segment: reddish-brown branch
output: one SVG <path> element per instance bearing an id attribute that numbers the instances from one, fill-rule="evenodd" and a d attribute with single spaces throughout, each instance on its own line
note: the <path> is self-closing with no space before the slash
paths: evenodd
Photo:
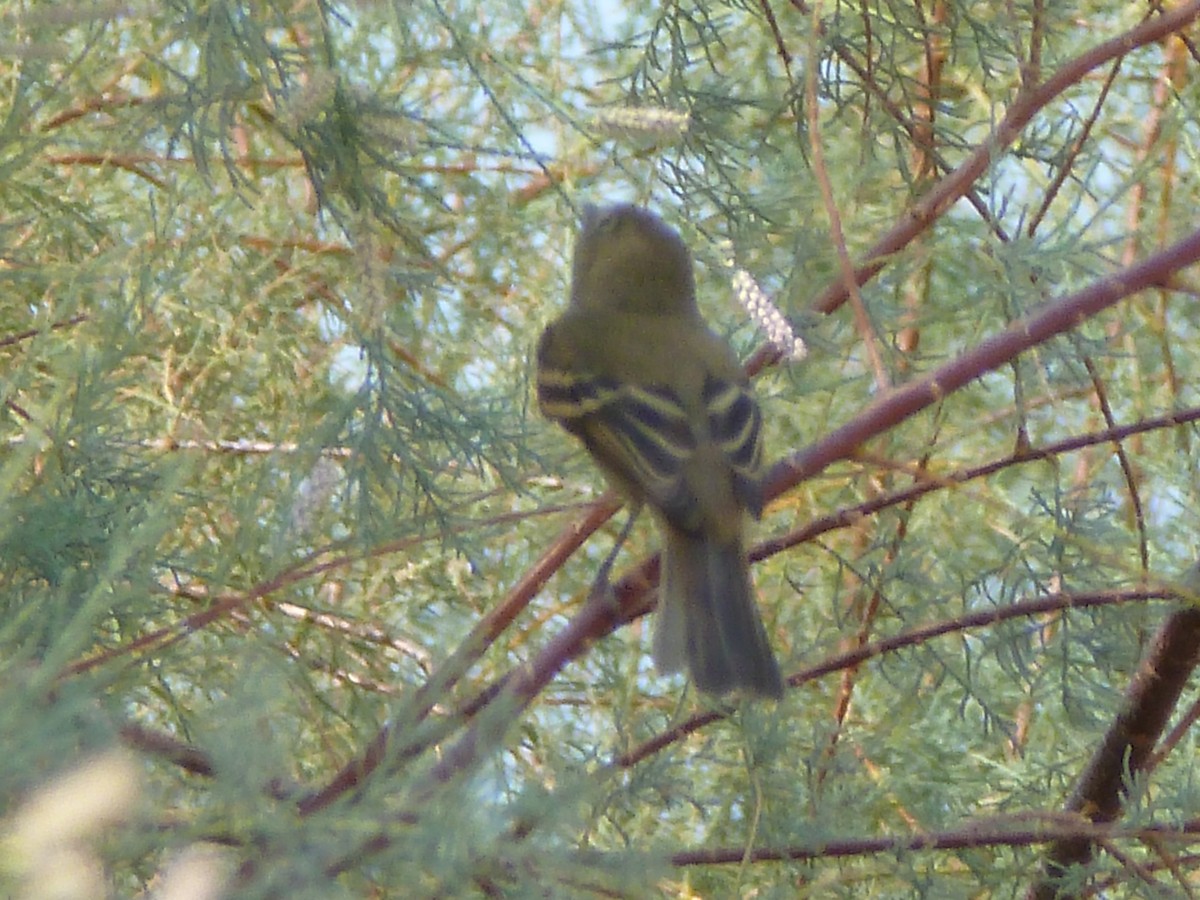
<path id="1" fill-rule="evenodd" d="M 1123 299 L 1146 288 L 1167 285 L 1174 274 L 1200 260 L 1200 231 L 1196 231 L 1177 243 L 1068 297 L 1053 301 L 922 378 L 915 379 L 879 399 L 858 416 L 809 447 L 776 465 L 767 478 L 766 496 L 773 497 L 821 471 L 833 462 L 850 457 L 857 447 L 987 373 L 1016 358 L 1021 353 L 1057 335 L 1065 333 Z"/>
<path id="2" fill-rule="evenodd" d="M 866 252 L 866 261 L 855 269 L 855 283 L 860 287 L 881 270 L 891 256 L 903 248 L 962 197 L 1031 120 L 1061 93 L 1077 84 L 1093 69 L 1184 28 L 1200 15 L 1200 0 L 1193 0 L 1161 14 L 1095 47 L 1067 63 L 1041 84 L 1020 90 L 1012 101 L 1004 118 L 968 158 L 917 202 L 903 219 Z M 823 314 L 831 312 L 849 297 L 844 280 L 839 277 L 817 296 L 812 306 Z"/>
<path id="3" fill-rule="evenodd" d="M 1083 594 L 1056 594 L 999 608 L 983 610 L 909 630 L 832 656 L 818 664 L 788 677 L 787 684 L 794 688 L 838 671 L 843 671 L 885 654 L 919 645 L 938 637 L 984 627 L 988 627 L 1017 618 L 1026 618 L 1069 609 L 1082 609 L 1173 597 L 1170 590 L 1143 590 L 1139 589 Z M 656 752 L 711 723 L 726 717 L 727 711 L 716 710 L 696 715 L 614 759 L 612 765 L 618 768 L 629 768 Z"/>
<path id="4" fill-rule="evenodd" d="M 759 0 L 760 5 L 776 46 L 776 51 L 782 62 L 790 80 L 791 76 L 791 66 L 792 54 L 788 50 L 769 0 Z"/>
<path id="5" fill-rule="evenodd" d="M 347 554 L 332 556 L 323 551 L 311 555 L 309 559 L 285 570 L 242 593 L 226 594 L 212 601 L 210 606 L 173 624 L 144 634 L 127 643 L 98 652 L 75 662 L 65 668 L 63 676 L 78 675 L 118 659 L 152 651 L 160 651 L 193 633 L 209 626 L 287 587 L 321 575 L 359 560 L 363 556 Z M 411 546 L 418 539 L 404 539 L 375 548 L 367 555 L 372 557 L 386 555 Z M 194 594 L 194 599 L 210 600 L 202 591 Z M 188 589 L 178 589 L 173 592 L 185 597 L 189 594 Z"/>
<path id="6" fill-rule="evenodd" d="M 823 149 L 820 112 L 821 108 L 817 91 L 820 62 L 817 53 L 811 53 L 806 67 L 805 88 L 809 146 L 812 157 L 812 174 L 819 188 L 829 225 L 831 240 L 836 250 L 844 286 L 851 301 L 855 326 L 874 375 L 877 389 L 883 391 L 891 386 L 891 380 L 883 359 L 881 343 L 856 284 L 854 266 L 846 243 L 841 214 L 833 189 Z M 813 31 L 818 29 L 817 14 L 814 9 Z"/>
<path id="7" fill-rule="evenodd" d="M 1121 61 L 1119 58 L 1112 66 L 1092 107 L 1091 113 L 1085 121 L 1082 129 L 1068 147 L 1066 157 L 1057 164 L 1057 171 L 1044 192 L 1038 208 L 1031 217 L 1026 228 L 1026 235 L 1033 236 L 1050 209 L 1062 188 L 1075 171 L 1075 163 L 1085 147 L 1105 105 L 1109 93 L 1119 73 Z"/>
<path id="8" fill-rule="evenodd" d="M 960 486 L 974 480 L 992 475 L 1014 465 L 1055 458 L 1087 447 L 1124 440 L 1133 435 L 1200 421 L 1200 406 L 1121 426 L 1075 436 L 1037 448 L 1023 447 L 1019 452 L 973 467 L 935 476 L 927 472 L 924 480 L 809 521 L 802 527 L 780 537 L 760 542 L 751 552 L 751 559 L 757 561 L 777 554 L 791 547 L 806 543 L 825 533 L 849 526 L 883 509 L 906 503 L 933 491 Z"/>
<path id="9" fill-rule="evenodd" d="M 1124 446 L 1120 441 L 1114 441 L 1113 450 L 1120 466 L 1133 512 L 1138 536 L 1139 555 L 1143 577 L 1149 572 L 1149 545 L 1144 510 L 1138 485 L 1138 478 Z M 1109 401 L 1107 390 L 1094 363 L 1090 357 L 1084 356 L 1083 361 L 1093 384 L 1096 399 L 1105 422 L 1110 430 L 1116 426 L 1116 420 Z"/>
<path id="10" fill-rule="evenodd" d="M 509 592 L 505 599 L 482 619 L 458 648 L 424 684 L 403 716 L 403 721 L 411 726 L 425 719 L 435 704 L 478 659 L 484 650 L 509 626 L 571 554 L 608 520 L 619 507 L 615 499 L 609 495 L 594 506 L 582 520 L 570 523 L 537 562 Z M 371 741 L 363 754 L 347 763 L 325 786 L 302 799 L 298 806 L 301 814 L 311 814 L 354 788 L 386 759 L 389 746 L 399 740 L 390 726 L 385 726 Z M 390 749 L 396 759 L 413 757 L 428 745 L 423 742 Z M 486 703 L 474 703 L 458 711 L 457 720 L 468 719 Z M 494 690 L 486 693 L 488 702 L 493 698 Z"/>
<path id="11" fill-rule="evenodd" d="M 78 314 L 63 321 L 52 323 L 47 327 L 35 328 L 0 337 L 0 349 L 34 338 L 47 332 L 69 328 L 88 320 L 89 316 L 85 314 Z"/>
<path id="12" fill-rule="evenodd" d="M 1065 807 L 1067 812 L 1078 813 L 1097 823 L 1111 823 L 1120 816 L 1129 781 L 1142 773 L 1153 758 L 1153 751 L 1164 731 L 1183 689 L 1200 659 L 1200 608 L 1189 606 L 1172 613 L 1160 629 L 1128 688 L 1123 706 L 1081 775 Z M 1056 840 L 1048 850 L 1042 876 L 1027 892 L 1027 900 L 1051 900 L 1063 896 L 1058 889 L 1063 875 L 1071 866 L 1088 862 L 1093 855 L 1096 838 L 1085 834 L 1065 836 Z"/>
<path id="13" fill-rule="evenodd" d="M 681 852 L 670 856 L 671 863 L 679 867 L 766 861 L 789 861 L 941 850 L 960 850 L 972 848 L 1005 846 L 1016 847 L 1037 845 L 1057 840 L 1078 838 L 1097 841 L 1175 841 L 1191 843 L 1200 838 L 1200 820 L 1193 820 L 1177 826 L 1168 825 L 1139 827 L 1124 829 L 1100 826 L 1066 817 L 1051 819 L 1042 824 L 1029 824 L 1010 817 L 971 822 L 958 829 L 908 836 L 829 840 L 806 846 L 746 849 L 741 847 Z"/>
<path id="14" fill-rule="evenodd" d="M 197 748 L 161 731 L 155 731 L 138 724 L 128 723 L 119 728 L 118 733 L 123 743 L 131 749 L 155 757 L 165 759 L 191 774 L 207 777 L 214 777 L 216 770 L 213 761 L 207 754 Z"/>

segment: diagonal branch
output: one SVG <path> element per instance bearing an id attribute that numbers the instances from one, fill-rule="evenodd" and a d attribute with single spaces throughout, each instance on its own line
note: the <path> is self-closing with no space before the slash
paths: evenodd
<path id="1" fill-rule="evenodd" d="M 1065 807 L 1065 812 L 1082 814 L 1095 824 L 1108 824 L 1119 818 L 1130 783 L 1151 764 L 1153 750 L 1163 733 L 1179 698 L 1200 657 L 1200 608 L 1190 606 L 1173 612 L 1161 627 L 1128 688 L 1123 708 L 1114 720 L 1079 779 Z M 1086 835 L 1064 837 L 1054 842 L 1048 850 L 1040 879 L 1027 891 L 1026 900 L 1051 900 L 1065 896 L 1058 889 L 1071 865 L 1086 864 L 1092 857 L 1096 840 Z"/>
<path id="2" fill-rule="evenodd" d="M 770 498 L 817 474 L 833 462 L 850 457 L 860 444 L 886 431 L 976 379 L 1016 358 L 1019 354 L 1072 329 L 1116 303 L 1146 288 L 1168 286 L 1174 274 L 1200 261 L 1200 231 L 1195 231 L 1179 242 L 1072 295 L 1051 302 L 953 360 L 881 397 L 853 420 L 774 467 L 767 480 L 765 495 Z"/>
<path id="3" fill-rule="evenodd" d="M 903 219 L 875 243 L 866 253 L 866 261 L 855 268 L 855 284 L 862 286 L 882 269 L 890 256 L 903 248 L 964 196 L 1006 147 L 1016 140 L 1025 126 L 1057 96 L 1077 84 L 1094 69 L 1139 47 L 1154 43 L 1186 26 L 1200 15 L 1200 0 L 1193 0 L 1161 14 L 1093 48 L 1065 64 L 1044 82 L 1017 93 L 1003 118 L 970 156 L 917 202 Z M 846 281 L 840 276 L 813 300 L 813 308 L 824 314 L 837 309 L 848 297 Z"/>
<path id="4" fill-rule="evenodd" d="M 861 645 L 829 657 L 787 678 L 788 685 L 794 688 L 834 673 L 846 670 L 891 653 L 921 645 L 940 637 L 990 627 L 1019 618 L 1031 618 L 1058 611 L 1087 609 L 1170 598 L 1170 591 L 1134 589 L 1129 590 L 1083 593 L 1059 593 L 1014 603 L 1007 606 L 980 610 L 915 628 Z M 657 752 L 715 721 L 727 718 L 732 707 L 697 713 L 613 759 L 610 765 L 619 769 L 630 768 Z"/>

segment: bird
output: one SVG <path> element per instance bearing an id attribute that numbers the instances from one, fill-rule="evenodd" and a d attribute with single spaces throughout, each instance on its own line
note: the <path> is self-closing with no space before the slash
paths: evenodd
<path id="1" fill-rule="evenodd" d="M 762 514 L 762 414 L 743 369 L 729 344 L 707 325 L 697 305 L 692 256 L 678 233 L 652 211 L 633 204 L 585 207 L 573 254 L 570 296 L 566 310 L 542 332 L 536 351 L 536 395 L 541 412 L 580 441 L 609 481 L 637 510 L 649 508 L 662 535 L 663 551 L 653 658 L 662 673 L 687 671 L 700 691 L 717 696 L 740 690 L 745 695 L 778 699 L 783 695 L 783 680 L 756 603 L 745 546 L 745 520 Z"/>

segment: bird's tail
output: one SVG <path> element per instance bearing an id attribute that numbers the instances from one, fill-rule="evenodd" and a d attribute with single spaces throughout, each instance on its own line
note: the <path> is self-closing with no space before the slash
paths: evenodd
<path id="1" fill-rule="evenodd" d="M 654 656 L 657 667 L 666 673 L 688 668 L 698 688 L 706 693 L 723 694 L 739 688 L 752 695 L 777 698 L 783 695 L 783 681 L 755 602 L 746 556 L 740 542 L 723 543 L 668 527 L 663 555 L 659 610 L 654 643 Z"/>

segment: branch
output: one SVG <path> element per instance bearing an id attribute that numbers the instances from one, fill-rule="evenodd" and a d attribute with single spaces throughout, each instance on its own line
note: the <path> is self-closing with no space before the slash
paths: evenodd
<path id="1" fill-rule="evenodd" d="M 1075 58 L 1039 85 L 1018 92 L 1003 119 L 969 157 L 916 203 L 906 216 L 867 251 L 866 261 L 855 269 L 854 284 L 863 285 L 882 269 L 890 257 L 904 247 L 966 194 L 974 183 L 1020 134 L 1022 130 L 1038 113 L 1061 93 L 1078 83 L 1092 70 L 1139 47 L 1157 42 L 1166 36 L 1182 29 L 1200 15 L 1200 0 L 1194 0 L 1147 21 Z M 831 313 L 848 298 L 845 280 L 839 277 L 814 300 L 813 307 L 823 313 Z"/>
<path id="2" fill-rule="evenodd" d="M 78 314 L 66 320 L 52 323 L 48 326 L 30 329 L 0 337 L 0 348 L 8 347 L 39 336 L 49 331 L 66 329 L 89 319 L 88 314 Z"/>
<path id="3" fill-rule="evenodd" d="M 959 850 L 989 846 L 1027 846 L 1061 839 L 1161 841 L 1173 838 L 1190 843 L 1200 837 L 1200 820 L 1192 820 L 1177 826 L 1147 826 L 1123 829 L 1100 826 L 1084 821 L 1056 818 L 1044 824 L 1017 826 L 1012 816 L 997 820 L 985 820 L 967 823 L 959 829 L 893 837 L 830 840 L 807 846 L 749 849 L 744 847 L 680 852 L 670 857 L 670 862 L 679 867 L 721 864 L 741 864 L 748 861 L 797 861 L 936 850 Z"/>
<path id="4" fill-rule="evenodd" d="M 422 733 L 420 741 L 399 744 L 397 721 L 413 730 L 447 694 L 451 688 L 522 611 L 569 556 L 617 510 L 617 503 L 607 494 L 582 521 L 570 523 L 541 558 L 509 592 L 505 599 L 478 623 L 450 657 L 446 659 L 417 692 L 404 711 L 375 735 L 362 755 L 348 762 L 325 786 L 301 799 L 297 807 L 301 815 L 308 815 L 321 809 L 359 785 L 387 759 L 398 762 L 415 757 L 425 750 L 431 742 L 445 739 L 448 735 L 440 728 L 430 734 Z M 485 692 L 485 702 L 476 702 L 458 710 L 455 722 L 468 720 L 500 691 L 493 689 Z M 500 682 L 501 689 L 508 683 L 506 675 Z"/>
<path id="5" fill-rule="evenodd" d="M 832 462 L 852 456 L 857 447 L 989 372 L 1016 358 L 1019 354 L 1072 329 L 1121 300 L 1147 288 L 1168 286 L 1174 274 L 1200 260 L 1200 231 L 1195 231 L 1174 245 L 1101 280 L 1076 293 L 1050 303 L 925 376 L 908 383 L 881 397 L 860 415 L 811 446 L 776 465 L 766 479 L 764 494 L 769 499 L 824 470 Z"/>
<path id="6" fill-rule="evenodd" d="M 934 638 L 998 624 L 1012 619 L 1038 616 L 1061 610 L 1093 608 L 1131 602 L 1141 602 L 1172 597 L 1172 592 L 1141 589 L 1081 594 L 1054 594 L 997 608 L 983 610 L 919 627 L 840 653 L 787 678 L 788 685 L 794 688 L 827 675 L 859 665 L 871 659 L 928 642 Z M 661 749 L 713 722 L 727 718 L 731 708 L 697 714 L 614 759 L 611 764 L 614 768 L 629 768 Z"/>
<path id="7" fill-rule="evenodd" d="M 750 552 L 752 562 L 768 558 L 794 546 L 807 543 L 823 534 L 855 525 L 868 516 L 887 508 L 909 503 L 931 492 L 961 486 L 972 481 L 993 475 L 1010 467 L 1058 457 L 1068 453 L 1105 443 L 1123 441 L 1131 436 L 1200 421 L 1200 407 L 1193 407 L 1098 431 L 1077 435 L 1037 447 L 1022 447 L 1019 451 L 977 466 L 941 474 L 921 470 L 919 479 L 904 487 L 872 497 L 852 507 L 844 507 L 832 513 L 810 520 L 802 526 L 784 535 L 759 542 Z"/>
<path id="8" fill-rule="evenodd" d="M 1092 823 L 1111 823 L 1121 815 L 1123 800 L 1133 782 L 1146 768 L 1187 681 L 1200 659 L 1200 608 L 1189 606 L 1171 614 L 1159 630 L 1127 691 L 1124 705 L 1090 760 L 1065 807 L 1066 811 L 1086 815 Z M 1041 877 L 1028 891 L 1026 900 L 1051 900 L 1062 895 L 1057 888 L 1070 866 L 1090 862 L 1097 835 L 1064 835 L 1048 849 Z"/>

